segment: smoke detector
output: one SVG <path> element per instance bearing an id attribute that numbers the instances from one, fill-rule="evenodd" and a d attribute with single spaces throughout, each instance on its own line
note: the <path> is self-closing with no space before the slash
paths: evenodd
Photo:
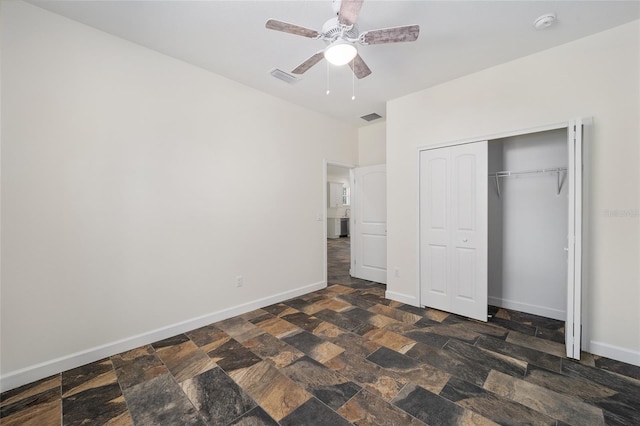
<path id="1" fill-rule="evenodd" d="M 556 20 L 556 16 L 555 13 L 547 13 L 535 19 L 533 23 L 534 28 L 538 30 L 543 30 L 548 28 L 554 24 Z"/>

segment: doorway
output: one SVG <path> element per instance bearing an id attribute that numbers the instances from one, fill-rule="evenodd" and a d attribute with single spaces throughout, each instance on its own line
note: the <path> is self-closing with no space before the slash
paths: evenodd
<path id="1" fill-rule="evenodd" d="M 326 194 L 325 199 L 326 237 L 325 242 L 326 250 L 325 254 L 326 276 L 327 285 L 349 281 L 351 269 L 351 246 L 350 242 L 352 199 L 351 195 L 352 187 L 352 171 L 355 166 L 339 163 L 325 162 L 325 182 Z"/>

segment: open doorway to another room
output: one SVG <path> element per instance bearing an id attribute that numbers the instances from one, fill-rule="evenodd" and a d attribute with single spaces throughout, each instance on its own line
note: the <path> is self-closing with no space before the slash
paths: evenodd
<path id="1" fill-rule="evenodd" d="M 348 284 L 351 279 L 350 273 L 351 263 L 350 224 L 351 216 L 351 166 L 327 163 L 326 167 L 327 185 L 326 221 L 327 227 L 327 285 L 338 284 Z"/>

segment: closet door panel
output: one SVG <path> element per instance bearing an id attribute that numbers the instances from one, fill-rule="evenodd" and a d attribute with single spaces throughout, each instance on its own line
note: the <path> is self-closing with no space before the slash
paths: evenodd
<path id="1" fill-rule="evenodd" d="M 447 257 L 447 247 L 445 246 L 430 245 L 428 248 L 429 252 L 427 256 L 429 262 L 425 269 L 428 275 L 429 291 L 431 293 L 446 297 L 448 277 L 446 264 L 448 264 Z"/>
<path id="2" fill-rule="evenodd" d="M 450 206 L 448 194 L 450 156 L 446 151 L 440 150 L 423 151 L 420 156 L 421 186 L 425 190 L 421 191 L 420 204 L 420 209 L 423 213 L 420 222 L 421 244 L 421 263 L 420 270 L 422 285 L 422 298 L 428 298 L 432 307 L 442 310 L 450 310 L 449 281 L 449 272 L 450 219 Z"/>
<path id="3" fill-rule="evenodd" d="M 454 264 L 458 266 L 455 272 L 455 282 L 456 286 L 455 297 L 467 301 L 475 302 L 476 300 L 475 288 L 477 284 L 474 274 L 476 262 L 476 250 L 472 249 L 457 247 L 456 250 Z"/>
<path id="4" fill-rule="evenodd" d="M 421 152 L 420 174 L 420 192 L 421 304 L 430 307 L 485 321 L 487 320 L 487 196 L 488 151 L 486 141 L 425 151 Z"/>
<path id="5" fill-rule="evenodd" d="M 451 264 L 452 271 L 455 275 L 454 285 L 455 293 L 452 299 L 452 311 L 470 317 L 486 321 L 488 300 L 487 279 L 488 246 L 487 223 L 488 197 L 488 142 L 479 142 L 471 144 L 451 147 L 453 162 L 451 200 L 453 213 L 452 234 L 452 246 L 456 253 Z"/>
<path id="6" fill-rule="evenodd" d="M 476 176 L 476 159 L 474 155 L 466 154 L 460 154 L 455 157 L 454 169 L 454 186 L 452 195 L 455 209 L 455 223 L 457 231 L 473 231 L 475 228 L 475 219 L 476 211 L 474 195 L 475 191 L 474 181 Z"/>

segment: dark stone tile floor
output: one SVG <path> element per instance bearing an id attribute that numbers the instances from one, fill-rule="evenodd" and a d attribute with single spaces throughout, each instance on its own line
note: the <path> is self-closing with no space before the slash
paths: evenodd
<path id="1" fill-rule="evenodd" d="M 640 367 L 585 353 L 580 363 L 564 358 L 563 322 L 491 307 L 492 318 L 486 324 L 435 310 L 417 308 L 386 299 L 383 285 L 349 277 L 349 239 L 329 240 L 329 286 L 325 289 L 229 319 L 95 362 L 3 393 L 0 398 L 0 425 L 7 425 L 333 425 L 458 425 L 521 424 L 544 425 L 640 425 Z"/>

